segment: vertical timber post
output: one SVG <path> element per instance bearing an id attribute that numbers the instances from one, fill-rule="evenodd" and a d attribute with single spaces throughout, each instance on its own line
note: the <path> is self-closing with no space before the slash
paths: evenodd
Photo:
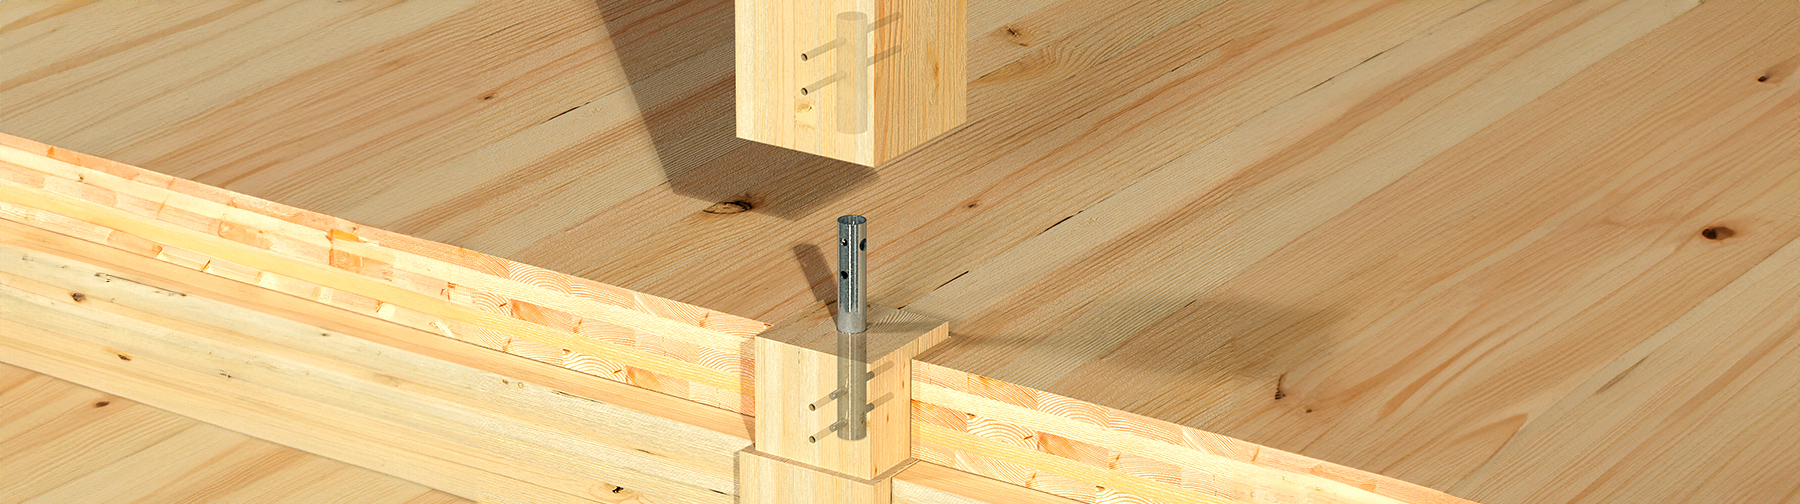
<path id="1" fill-rule="evenodd" d="M 922 145 L 967 121 L 967 0 L 735 0 L 736 131 L 740 138 L 868 166 L 877 166 Z"/>
<path id="2" fill-rule="evenodd" d="M 866 220 L 857 215 L 839 218 L 839 302 L 834 306 L 817 306 L 760 334 L 756 340 L 756 418 L 754 446 L 738 455 L 740 503 L 749 504 L 887 504 L 891 502 L 891 479 L 911 459 L 911 364 L 914 357 L 948 338 L 948 323 L 887 307 L 866 305 Z"/>

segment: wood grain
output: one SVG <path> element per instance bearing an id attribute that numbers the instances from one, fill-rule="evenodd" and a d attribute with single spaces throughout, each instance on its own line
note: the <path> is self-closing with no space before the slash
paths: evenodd
<path id="1" fill-rule="evenodd" d="M 1791 450 L 1800 434 L 1800 407 L 1791 399 L 1800 389 L 1793 374 L 1800 370 L 1800 281 L 1800 240 L 1786 245 L 1647 340 L 1620 356 L 1566 395 L 1475 474 L 1459 483 L 1455 490 L 1489 502 L 1529 501 L 1595 503 L 1616 503 L 1661 500 L 1676 502 L 1790 502 L 1800 495 L 1800 455 Z M 1612 436 L 1591 435 L 1596 429 L 1619 433 Z"/>
<path id="2" fill-rule="evenodd" d="M 846 504 L 890 504 L 893 500 L 893 479 L 883 478 L 871 481 L 840 473 L 823 472 L 790 460 L 778 458 L 752 450 L 746 450 L 740 453 L 738 460 L 740 504 L 775 504 L 780 503 L 813 504 L 841 503 Z"/>
<path id="3" fill-rule="evenodd" d="M 447 336 L 739 411 L 753 408 L 746 385 L 751 369 L 746 349 L 751 336 L 768 325 L 451 247 L 386 232 L 78 154 L 13 137 L 0 137 L 0 212 L 11 218 L 230 278 L 360 312 L 374 314 Z"/>
<path id="4" fill-rule="evenodd" d="M 141 503 L 210 502 L 353 502 L 373 504 L 451 504 L 472 502 L 398 479 L 250 437 L 7 364 L 0 364 L 0 491 L 0 502 L 66 503 L 135 502 Z"/>
<path id="5" fill-rule="evenodd" d="M 48 253 L 4 245 L 8 260 L 0 263 L 1 342 L 11 361 L 38 371 L 93 384 L 210 422 L 481 500 L 501 502 L 622 502 L 645 493 L 670 502 L 730 502 L 733 454 L 746 440 L 450 363 L 392 349 L 362 339 L 212 299 L 180 278 L 219 279 L 146 258 L 123 255 L 138 267 L 161 271 L 149 275 L 91 265 Z M 629 494 L 609 491 L 620 486 L 636 489 Z"/>
<path id="6" fill-rule="evenodd" d="M 500 398 L 515 409 L 484 410 L 497 398 L 479 395 L 497 377 L 459 363 L 494 361 L 453 352 L 450 363 L 411 353 L 382 358 L 383 346 L 317 346 L 311 335 L 331 336 L 310 320 L 364 317 L 400 323 L 401 305 L 449 317 L 435 300 L 336 270 L 366 273 L 367 260 L 535 300 L 545 299 L 627 324 L 678 323 L 564 294 L 532 291 L 537 284 L 498 279 L 439 259 L 389 251 L 337 227 L 321 230 L 294 223 L 332 220 L 302 211 L 255 213 L 237 211 L 263 202 L 202 186 L 176 191 L 135 183 L 142 170 L 90 159 L 85 161 L 124 176 L 61 161 L 84 161 L 81 155 L 40 146 L 44 152 L 0 151 L 0 167 L 17 167 L 0 187 L 0 202 L 11 220 L 0 221 L 0 236 L 17 264 L 0 266 L 10 330 L 33 334 L 36 341 L 13 343 L 46 354 L 19 357 L 74 379 L 105 384 L 109 376 L 73 355 L 109 362 L 93 346 L 124 360 L 158 358 L 178 366 L 135 370 L 144 381 L 179 380 L 196 371 L 268 386 L 253 398 L 288 397 L 355 418 L 346 425 L 381 425 L 380 432 L 403 439 L 402 454 L 374 453 L 325 441 L 339 431 L 282 432 L 281 439 L 377 468 L 395 458 L 445 454 L 444 441 L 480 449 L 473 466 L 401 473 L 483 499 L 629 499 L 629 495 L 595 495 L 580 488 L 609 486 L 586 478 L 628 484 L 645 499 L 713 500 L 729 496 L 718 478 L 722 463 L 743 440 L 736 426 L 672 397 L 649 398 L 629 387 L 608 391 L 598 406 L 629 405 L 587 414 L 602 424 L 563 428 L 569 418 L 518 413 L 572 409 L 570 402 L 544 405 L 542 394 Z M 853 491 L 812 473 L 823 469 L 888 484 L 916 446 L 947 446 L 957 457 L 934 452 L 918 455 L 1022 485 L 1035 485 L 963 463 L 962 453 L 1081 480 L 1116 496 L 1033 487 L 1090 501 L 1142 494 L 1175 501 L 1276 500 L 1317 496 L 1383 502 L 1365 480 L 1353 488 L 1328 478 L 1301 488 L 1287 482 L 1303 473 L 1263 466 L 1245 472 L 1235 460 L 1211 460 L 1126 433 L 1069 433 L 1069 423 L 1050 413 L 998 413 L 973 395 L 961 400 L 948 386 L 1001 383 L 913 361 L 915 356 L 950 337 L 947 323 L 879 305 L 870 314 L 870 435 L 862 441 L 840 442 L 827 434 L 831 408 L 807 412 L 840 383 L 829 370 L 838 367 L 839 338 L 824 302 L 813 310 L 757 335 L 757 448 L 814 469 L 774 466 L 744 468 L 740 452 L 737 476 L 819 484 L 821 493 Z M 979 437 L 966 419 L 949 420 L 950 431 L 912 422 L 914 379 L 924 375 L 930 415 L 978 414 L 1161 460 L 1161 464 L 1198 464 L 1206 481 L 1193 488 L 1171 486 L 1138 472 L 1120 473 L 1112 460 L 1064 460 L 1063 454 L 1026 453 Z M 405 329 L 361 323 L 365 340 L 423 346 L 442 341 L 418 330 L 443 326 L 435 321 Z M 239 409 L 245 406 L 195 399 L 189 391 L 152 387 L 130 389 L 144 400 L 187 408 Z M 291 418 L 300 410 L 278 409 L 258 417 L 262 422 L 315 427 L 313 418 Z M 339 294 L 380 299 L 372 311 L 333 304 Z M 345 363 L 376 378 L 329 379 Z M 405 381 L 430 383 L 402 395 L 382 387 Z M 117 268 L 152 271 L 145 277 L 121 277 Z M 1130 431 L 1150 430 L 1146 419 L 1132 418 Z M 888 498 L 887 487 L 854 491 Z M 100 311 L 69 313 L 66 302 Z M 524 487 L 491 488 L 520 477 Z M 1042 393 L 1014 386 L 1015 393 L 1034 397 Z M 573 430 L 599 438 L 570 440 Z M 489 326 L 513 334 L 520 325 Z M 697 332 L 700 323 L 670 333 Z M 108 286 L 117 278 L 137 285 Z M 391 270 L 375 277 L 393 283 Z M 579 380 L 553 378 L 555 386 Z M 576 390 L 606 389 L 589 383 Z M 121 298 L 149 298 L 119 305 Z M 915 363 L 930 371 L 915 375 Z"/>
<path id="7" fill-rule="evenodd" d="M 1222 2 L 1047 0 L 970 2 L 968 124 L 890 164 L 870 169 L 740 141 L 733 134 L 732 5 L 720 0 L 496 3 L 1 3 L 0 131 L 750 319 L 780 320 L 828 297 L 830 218 L 849 212 L 870 216 L 871 301 L 949 319 L 958 333 L 924 361 L 1501 504 L 1605 500 L 1784 502 L 1781 446 L 1791 445 L 1775 416 L 1793 407 L 1786 359 L 1751 379 L 1762 403 L 1728 401 L 1730 387 L 1692 391 L 1626 377 L 1607 392 L 1634 397 L 1653 390 L 1728 403 L 1696 428 L 1731 440 L 1720 450 L 1661 435 L 1645 420 L 1595 418 L 1589 396 L 1650 342 L 1708 338 L 1708 327 L 1672 325 L 1722 292 L 1800 235 L 1793 148 L 1800 9 L 1788 2 Z M 1732 350 L 1693 346 L 1692 369 L 1735 370 Z M 1631 419 L 1667 418 L 1688 403 L 1641 397 Z M 1701 489 L 1650 496 L 1621 491 L 1626 483 Z M 1568 481 L 1582 489 L 1531 490 L 1538 481 Z M 708 213 L 723 202 L 749 212 Z"/>
<path id="8" fill-rule="evenodd" d="M 901 155 L 962 124 L 967 119 L 967 0 L 739 0 L 735 1 L 735 90 L 736 134 L 741 138 L 867 166 L 875 166 Z"/>
<path id="9" fill-rule="evenodd" d="M 923 504 L 950 503 L 965 499 L 972 499 L 996 503 L 1018 503 L 1071 504 L 1075 501 L 963 471 L 927 462 L 917 461 L 899 474 L 894 488 L 896 500 Z M 929 489 L 925 493 L 919 489 Z"/>
<path id="10" fill-rule="evenodd" d="M 370 316 L 357 314 L 139 255 L 0 220 L 0 249 L 33 251 L 54 250 L 75 260 L 28 254 L 33 260 L 0 262 L 10 273 L 0 274 L 5 360 L 150 400 L 232 429 L 491 502 L 662 502 L 667 494 L 685 502 L 694 496 L 638 481 L 631 490 L 609 484 L 583 485 L 581 476 L 562 473 L 566 456 L 539 451 L 523 459 L 503 454 L 535 451 L 503 440 L 568 427 L 556 450 L 594 448 L 591 439 L 609 429 L 589 422 L 651 421 L 605 443 L 622 443 L 632 452 L 595 455 L 606 461 L 579 472 L 635 459 L 629 472 L 675 468 L 686 481 L 706 481 L 705 472 L 730 471 L 730 450 L 750 444 L 750 419 L 741 415 L 452 340 Z M 0 459 L 25 463 L 57 461 L 48 475 L 67 467 L 67 450 L 45 452 L 36 447 L 56 432 L 69 443 L 100 446 L 91 456 L 125 456 L 166 437 L 167 429 L 138 438 L 116 434 L 120 425 L 62 422 L 55 407 L 20 408 L 0 403 L 0 435 L 14 440 L 0 445 Z M 1054 497 L 965 473 L 949 476 L 929 469 L 902 471 L 893 481 L 897 501 L 920 504 L 980 504 L 995 495 L 1010 496 L 1002 502 L 1062 502 Z M 256 341 L 277 337 L 296 323 L 316 324 L 298 342 L 317 355 L 296 364 L 294 350 Z M 199 334 L 159 333 L 178 341 L 158 347 L 139 322 L 109 326 L 100 320 L 119 314 Z M 225 321 L 219 329 L 182 321 L 195 312 L 160 299 L 170 296 L 210 306 L 198 320 Z M 110 339 L 102 345 L 30 324 L 87 324 L 80 333 Z M 34 374 L 22 370 L 0 374 L 0 390 L 10 390 Z M 92 310 L 84 322 L 55 314 L 58 303 Z M 658 443 L 709 440 L 726 451 Z M 325 379 L 328 372 L 367 376 L 368 383 Z M 476 421 L 476 425 L 432 424 L 430 415 Z M 92 285 L 72 291 L 43 282 L 85 281 Z M 81 272 L 103 262 L 113 272 L 87 278 Z M 25 293 L 37 307 L 17 307 L 12 293 Z M 431 379 L 417 374 L 447 367 L 458 370 Z M 11 470 L 42 484 L 46 472 Z M 120 477 L 133 477 L 154 467 L 121 468 Z M 106 288 L 116 286 L 142 295 L 113 296 Z M 486 420 L 468 416 L 468 407 L 490 412 Z M 70 268 L 49 267 L 59 274 L 41 274 L 45 260 Z M 246 326 L 263 328 L 255 335 L 232 335 Z M 89 408 L 88 402 L 69 399 L 66 408 Z M 432 494 L 419 502 L 446 502 L 444 494 Z M 125 306 L 161 307 L 157 315 Z M 643 459 L 668 456 L 672 464 Z M 184 418 L 175 431 L 195 425 Z M 392 395 L 403 388 L 412 399 Z M 468 394 L 498 393 L 481 399 Z"/>
<path id="11" fill-rule="evenodd" d="M 864 356 L 842 356 L 843 340 L 832 319 L 836 306 L 822 306 L 795 320 L 782 322 L 756 338 L 757 376 L 756 452 L 864 479 L 875 479 L 901 466 L 911 457 L 913 358 L 949 338 L 947 323 L 888 307 L 872 306 L 868 308 Z M 856 367 L 867 372 L 867 378 L 857 378 L 864 390 L 860 397 L 866 407 L 864 437 L 846 440 L 831 427 L 844 420 L 838 405 L 850 397 L 833 397 L 845 388 L 843 359 L 863 359 Z"/>
<path id="12" fill-rule="evenodd" d="M 915 457 L 1086 502 L 1109 503 L 1146 499 L 1156 502 L 1224 502 L 1241 503 L 1318 502 L 1466 504 L 1470 502 L 1424 487 L 1319 460 L 992 379 L 919 362 L 914 367 Z"/>

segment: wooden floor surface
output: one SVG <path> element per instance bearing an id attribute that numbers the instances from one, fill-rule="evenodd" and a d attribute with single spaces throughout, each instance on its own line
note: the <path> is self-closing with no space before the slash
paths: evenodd
<path id="1" fill-rule="evenodd" d="M 971 0 L 969 124 L 881 168 L 866 168 L 734 139 L 731 0 L 615 0 L 536 2 L 51 2 L 0 2 L 0 131 L 746 317 L 773 321 L 831 295 L 832 217 L 851 212 L 870 217 L 871 301 L 951 320 L 955 340 L 924 360 L 1424 484 L 1489 504 L 1636 502 L 1800 502 L 1800 280 L 1800 5 L 1789 1 L 1441 2 L 1229 2 L 1182 0 Z"/>
<path id="2" fill-rule="evenodd" d="M 270 443 L 10 365 L 0 364 L 0 503 L 230 503 L 455 504 L 469 501 L 375 472 Z"/>

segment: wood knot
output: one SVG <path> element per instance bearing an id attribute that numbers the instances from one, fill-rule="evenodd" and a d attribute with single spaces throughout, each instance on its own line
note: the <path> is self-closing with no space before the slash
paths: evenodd
<path id="1" fill-rule="evenodd" d="M 110 401 L 99 401 L 94 404 L 94 407 L 97 408 L 105 407 L 110 405 Z"/>
<path id="2" fill-rule="evenodd" d="M 1768 82 L 1770 78 L 1767 74 L 1759 76 L 1756 80 L 1759 82 Z"/>
<path id="3" fill-rule="evenodd" d="M 84 293 L 74 292 L 69 295 L 73 301 L 78 303 L 83 302 L 88 298 Z"/>
<path id="4" fill-rule="evenodd" d="M 1002 29 L 1013 44 L 1023 47 L 1029 47 L 1031 43 L 1025 31 L 1013 26 L 1007 26 Z"/>
<path id="5" fill-rule="evenodd" d="M 753 209 L 753 205 L 747 201 L 738 200 L 715 203 L 703 211 L 710 214 L 719 214 L 724 215 L 741 213 L 749 211 Z"/>
<path id="6" fill-rule="evenodd" d="M 1722 226 L 1710 226 L 1703 229 L 1700 233 L 1702 237 L 1708 240 L 1723 240 L 1735 236 L 1735 231 L 1728 227 Z"/>

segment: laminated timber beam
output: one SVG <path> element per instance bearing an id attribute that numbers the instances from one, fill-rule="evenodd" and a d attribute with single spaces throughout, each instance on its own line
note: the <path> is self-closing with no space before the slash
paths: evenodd
<path id="1" fill-rule="evenodd" d="M 943 324 L 889 308 L 871 312 L 871 333 L 892 332 L 871 346 L 872 397 L 883 434 L 860 446 L 793 444 L 825 419 L 800 411 L 798 400 L 828 389 L 824 374 L 786 365 L 836 358 L 820 340 L 830 323 L 822 307 L 775 326 L 379 230 L 19 139 L 0 135 L 0 360 L 252 435 L 475 499 L 497 502 L 756 502 L 748 492 L 763 492 L 766 501 L 789 499 L 799 470 L 819 472 L 808 484 L 865 484 L 872 499 L 890 495 L 893 502 L 1460 503 L 1461 499 L 1385 477 L 912 360 L 918 352 L 949 335 Z"/>

